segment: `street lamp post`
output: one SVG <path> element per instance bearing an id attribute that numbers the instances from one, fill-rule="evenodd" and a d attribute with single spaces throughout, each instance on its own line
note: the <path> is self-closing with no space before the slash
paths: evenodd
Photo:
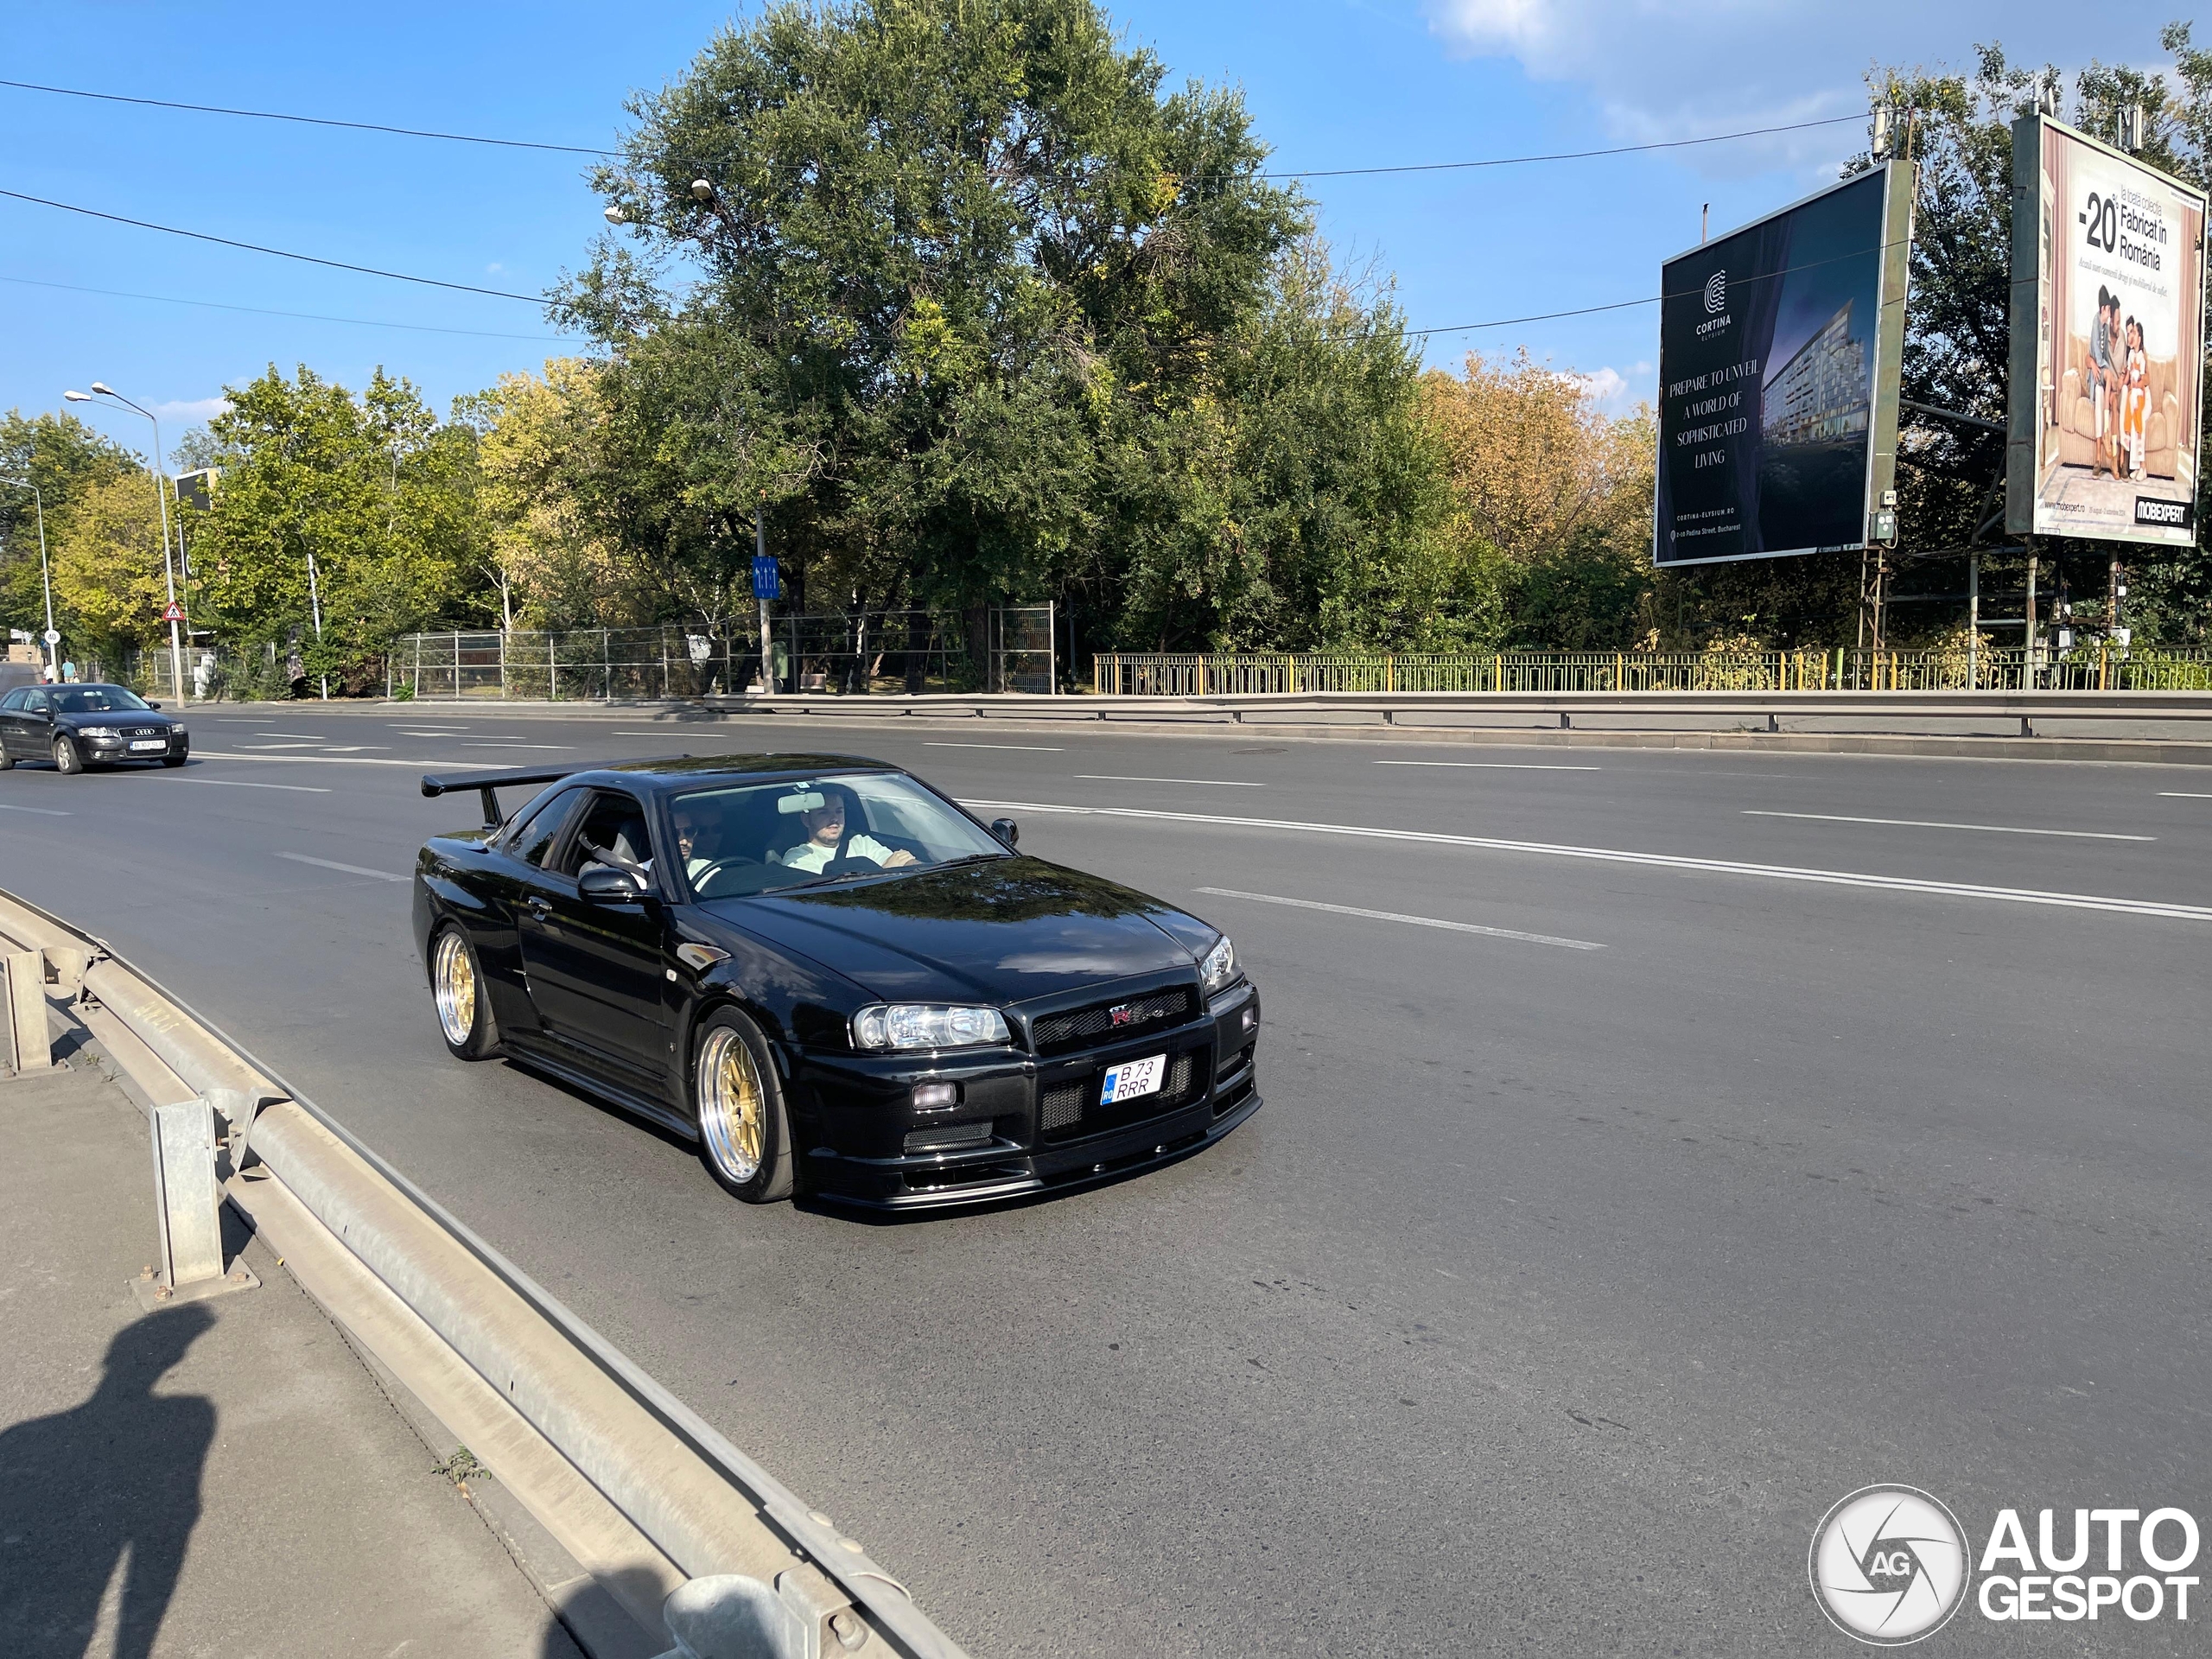
<path id="1" fill-rule="evenodd" d="M 187 701 L 181 638 L 178 619 L 175 575 L 171 562 L 167 493 L 163 486 L 162 453 L 158 419 L 147 410 L 98 380 L 92 383 L 94 394 L 111 399 L 148 418 L 153 426 L 155 449 L 151 471 L 156 495 L 162 547 L 173 677 L 176 700 L 181 706 Z M 72 390 L 64 393 L 67 402 L 92 402 L 93 396 Z"/>
<path id="2" fill-rule="evenodd" d="M 41 563 L 41 575 L 44 597 L 46 626 L 42 642 L 46 647 L 49 671 L 58 662 L 50 574 L 42 514 L 42 494 L 33 479 L 27 476 L 20 479 L 6 477 L 0 481 L 30 489 L 34 495 Z"/>

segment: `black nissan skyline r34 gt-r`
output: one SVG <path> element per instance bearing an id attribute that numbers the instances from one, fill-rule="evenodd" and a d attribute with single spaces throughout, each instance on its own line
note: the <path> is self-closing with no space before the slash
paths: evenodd
<path id="1" fill-rule="evenodd" d="M 1013 820 L 983 823 L 899 768 L 849 756 L 772 754 L 647 760 L 594 770 L 425 777 L 423 794 L 480 790 L 486 824 L 426 842 L 413 876 L 414 925 L 446 1045 L 461 1058 L 507 1054 L 697 1141 L 707 1170 L 739 1199 L 766 1204 L 796 1194 L 893 1210 L 995 1200 L 1164 1161 L 1222 1137 L 1260 1108 L 1254 1062 L 1260 1002 L 1226 936 L 1198 918 L 1119 884 L 1018 853 Z M 494 788 L 550 785 L 503 820 Z"/>

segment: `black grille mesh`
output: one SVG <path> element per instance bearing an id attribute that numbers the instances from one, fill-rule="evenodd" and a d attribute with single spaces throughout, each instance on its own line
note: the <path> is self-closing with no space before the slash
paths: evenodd
<path id="1" fill-rule="evenodd" d="M 1165 1020 L 1180 1021 L 1189 1017 L 1194 1002 L 1191 990 L 1179 988 L 1120 1003 L 1103 1003 L 1084 1008 L 1039 1017 L 1032 1023 L 1032 1044 L 1038 1053 L 1053 1053 L 1094 1046 L 1101 1039 L 1135 1034 L 1149 1025 Z M 1124 1011 L 1122 1022 L 1115 1023 L 1116 1010 Z"/>
<path id="2" fill-rule="evenodd" d="M 1060 1084 L 1045 1090 L 1040 1099 L 1039 1131 L 1047 1139 L 1062 1139 L 1139 1122 L 1184 1106 L 1205 1087 L 1207 1079 L 1198 1068 L 1206 1051 L 1190 1051 L 1175 1056 L 1169 1065 L 1160 1092 L 1102 1107 L 1098 1101 L 1102 1076 L 1096 1072 L 1079 1081 Z"/>

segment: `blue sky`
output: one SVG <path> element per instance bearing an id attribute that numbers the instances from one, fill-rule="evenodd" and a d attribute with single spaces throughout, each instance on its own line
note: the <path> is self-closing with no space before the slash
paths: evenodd
<path id="1" fill-rule="evenodd" d="M 1864 107 L 1859 77 L 1873 60 L 1967 67 L 1976 40 L 2001 39 L 2016 61 L 2158 63 L 2157 28 L 2171 7 L 2062 8 L 2052 0 L 1872 0 L 1812 6 L 1767 0 L 1133 0 L 1114 15 L 1175 74 L 1240 84 L 1281 168 L 1370 167 L 1647 142 L 1848 113 Z M 626 92 L 673 77 L 731 11 L 709 4 L 287 6 L 78 0 L 12 10 L 3 74 L 14 80 L 587 145 L 612 143 Z M 438 405 L 563 349 L 533 307 L 298 265 L 0 200 L 0 408 L 59 409 L 62 390 L 99 378 L 162 413 L 167 441 L 273 360 L 359 386 L 377 365 L 411 378 Z M 533 294 L 578 264 L 602 221 L 581 175 L 585 159 L 119 106 L 0 87 L 0 188 L 365 264 Z M 1626 300 L 1655 292 L 1660 260 L 1695 242 L 1703 203 L 1717 232 L 1815 188 L 1864 135 L 1849 124 L 1808 134 L 1637 156 L 1443 175 L 1313 181 L 1323 228 L 1342 254 L 1378 261 L 1415 327 L 1442 327 Z M 1522 346 L 1558 368 L 1593 375 L 1618 407 L 1651 394 L 1656 307 L 1432 338 L 1432 362 Z M 124 415 L 94 416 L 117 436 L 143 448 L 144 423 Z M 272 311 L 414 325 L 407 329 L 259 314 Z M 229 311 L 117 293 L 251 308 Z"/>

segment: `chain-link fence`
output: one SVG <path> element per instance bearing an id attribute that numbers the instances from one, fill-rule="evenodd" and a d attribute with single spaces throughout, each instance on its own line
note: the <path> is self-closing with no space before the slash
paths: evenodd
<path id="1" fill-rule="evenodd" d="M 773 616 L 765 672 L 757 618 L 747 617 L 725 623 L 550 632 L 446 631 L 408 635 L 397 641 L 387 659 L 387 693 L 423 699 L 591 700 L 688 698 L 773 690 L 860 696 L 1018 689 L 1049 691 L 1057 679 L 1052 607 L 994 607 L 973 617 L 914 609 Z"/>

